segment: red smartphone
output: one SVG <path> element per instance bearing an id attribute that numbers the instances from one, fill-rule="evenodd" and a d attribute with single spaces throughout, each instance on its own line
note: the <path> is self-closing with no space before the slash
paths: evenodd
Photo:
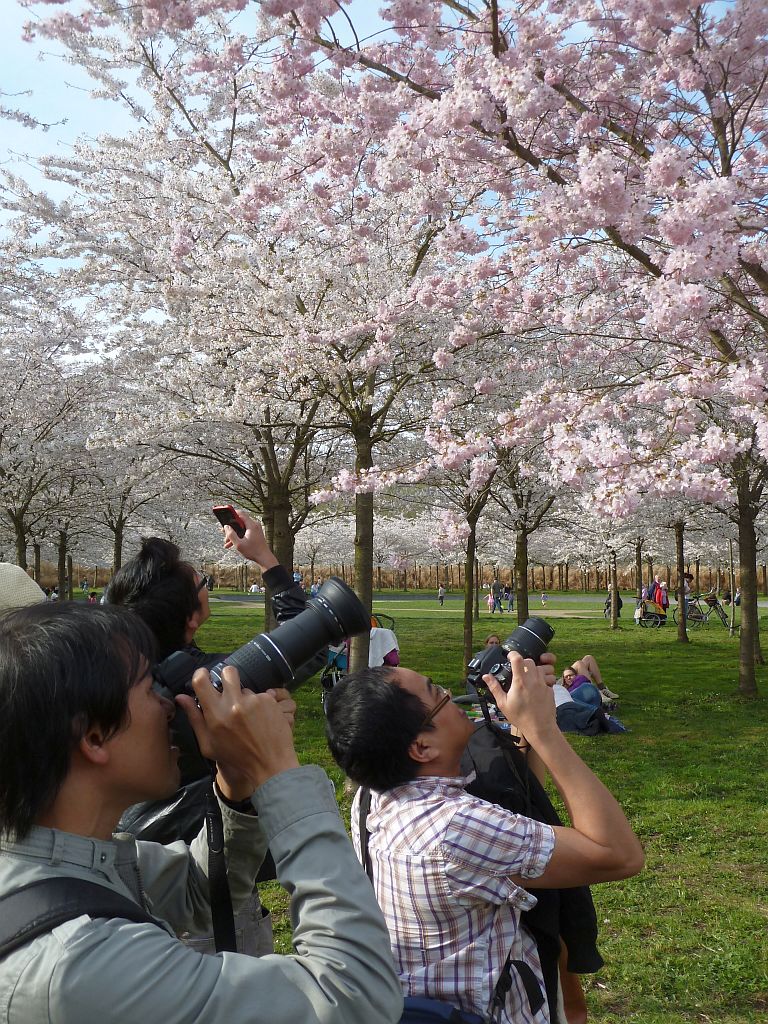
<path id="1" fill-rule="evenodd" d="M 232 527 L 238 537 L 242 538 L 245 534 L 246 530 L 246 524 L 232 505 L 219 505 L 213 507 L 212 512 L 222 526 L 228 526 Z"/>

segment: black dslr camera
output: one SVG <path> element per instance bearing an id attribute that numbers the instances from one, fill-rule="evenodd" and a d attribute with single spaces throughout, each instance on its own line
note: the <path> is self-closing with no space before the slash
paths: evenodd
<path id="1" fill-rule="evenodd" d="M 309 600 L 305 609 L 293 618 L 282 623 L 270 633 L 261 633 L 209 669 L 213 685 L 221 691 L 221 672 L 228 664 L 238 669 L 242 686 L 255 692 L 263 692 L 271 688 L 295 689 L 296 670 L 325 647 L 339 642 L 342 638 L 368 632 L 370 628 L 370 616 L 354 592 L 339 578 L 331 577 L 320 589 L 316 597 Z M 164 660 L 156 670 L 156 679 L 174 694 L 189 692 L 191 676 L 200 663 L 194 656 L 184 651 L 177 651 Z"/>
<path id="2" fill-rule="evenodd" d="M 490 674 L 500 683 L 505 692 L 509 690 L 512 676 L 510 666 L 505 655 L 512 651 L 520 653 L 522 657 L 531 659 L 538 663 L 541 656 L 546 650 L 554 635 L 554 630 L 547 621 L 539 617 L 529 617 L 524 623 L 516 628 L 501 644 L 487 647 L 475 654 L 468 665 L 467 683 L 474 687 L 478 694 L 488 697 L 488 689 L 483 680 L 483 675 Z"/>

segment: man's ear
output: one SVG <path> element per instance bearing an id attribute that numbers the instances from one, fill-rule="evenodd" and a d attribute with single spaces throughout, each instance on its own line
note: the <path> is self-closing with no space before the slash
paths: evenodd
<path id="1" fill-rule="evenodd" d="M 433 734 L 426 731 L 419 734 L 409 747 L 408 753 L 411 759 L 417 763 L 422 764 L 429 764 L 439 757 L 440 751 L 434 743 Z"/>
<path id="2" fill-rule="evenodd" d="M 77 749 L 81 756 L 87 761 L 92 764 L 105 764 L 109 759 L 110 754 L 106 740 L 102 731 L 96 727 L 91 727 L 79 741 Z"/>
<path id="3" fill-rule="evenodd" d="M 186 636 L 190 641 L 195 633 L 202 624 L 202 606 L 200 606 L 189 616 L 186 622 Z"/>

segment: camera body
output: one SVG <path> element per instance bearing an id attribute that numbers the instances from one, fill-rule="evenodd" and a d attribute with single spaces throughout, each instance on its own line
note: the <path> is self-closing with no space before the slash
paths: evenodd
<path id="1" fill-rule="evenodd" d="M 295 671 L 326 646 L 339 642 L 342 638 L 368 632 L 370 628 L 370 616 L 354 592 L 339 578 L 331 576 L 297 616 L 282 623 L 270 633 L 261 633 L 209 669 L 213 685 L 221 691 L 221 673 L 228 664 L 238 669 L 242 686 L 257 693 L 272 688 L 294 689 L 298 684 Z M 156 680 L 172 693 L 191 692 L 189 685 L 192 674 L 199 664 L 187 651 L 176 651 L 156 668 Z"/>
<path id="2" fill-rule="evenodd" d="M 505 655 L 513 651 L 520 653 L 523 658 L 529 658 L 537 663 L 554 636 L 554 630 L 547 621 L 539 617 L 529 617 L 525 622 L 517 627 L 501 644 L 485 648 L 474 655 L 468 664 L 467 683 L 472 685 L 480 695 L 487 696 L 487 687 L 483 680 L 483 676 L 489 674 L 495 677 L 506 693 L 511 685 L 511 668 Z"/>

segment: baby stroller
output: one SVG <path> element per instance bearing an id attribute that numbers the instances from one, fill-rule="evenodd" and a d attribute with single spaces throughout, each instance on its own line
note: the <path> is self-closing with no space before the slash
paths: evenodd
<path id="1" fill-rule="evenodd" d="M 663 608 L 655 602 L 648 600 L 640 600 L 634 614 L 635 621 L 642 627 L 651 628 L 658 628 L 665 624 L 667 616 Z"/>
<path id="2" fill-rule="evenodd" d="M 369 658 L 369 665 L 374 666 L 384 664 L 399 665 L 399 645 L 394 631 L 395 619 L 384 613 L 377 613 L 371 616 L 371 634 Z M 345 638 L 337 645 L 328 645 L 328 661 L 321 677 L 321 701 L 324 712 L 328 697 L 333 688 L 348 671 L 349 661 L 349 638 Z"/>

